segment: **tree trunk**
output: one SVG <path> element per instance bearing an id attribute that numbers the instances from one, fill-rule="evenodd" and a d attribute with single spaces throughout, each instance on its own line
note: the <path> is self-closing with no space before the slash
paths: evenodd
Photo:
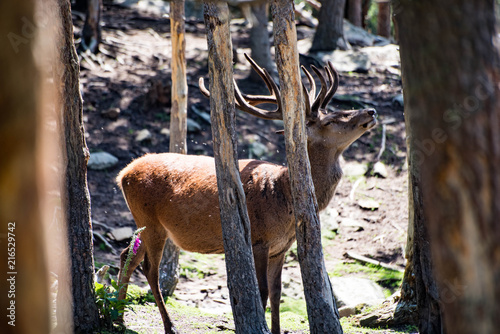
<path id="1" fill-rule="evenodd" d="M 390 0 L 379 0 L 378 5 L 377 31 L 377 34 L 383 37 L 390 38 L 391 36 L 391 11 Z"/>
<path id="2" fill-rule="evenodd" d="M 37 177 L 39 172 L 37 135 L 41 128 L 37 113 L 38 106 L 39 74 L 34 57 L 34 43 L 37 32 L 34 17 L 35 1 L 1 1 L 0 6 L 0 35 L 5 37 L 4 43 L 0 51 L 0 72 L 2 76 L 0 83 L 0 157 L 0 256 L 1 260 L 0 287 L 1 322 L 2 333 L 48 333 L 50 329 L 50 317 L 48 281 L 42 224 L 39 205 L 40 199 L 39 193 L 40 185 Z"/>
<path id="3" fill-rule="evenodd" d="M 347 4 L 348 8 L 348 19 L 352 24 L 356 26 L 361 27 L 364 19 L 362 11 L 362 0 L 349 0 Z"/>
<path id="4" fill-rule="evenodd" d="M 187 100 L 188 90 L 186 74 L 185 43 L 185 37 L 184 0 L 173 0 L 170 4 L 170 20 L 172 47 L 172 71 L 171 75 L 172 79 L 172 104 L 170 116 L 170 139 L 169 152 L 187 154 Z M 172 295 L 178 282 L 179 276 L 179 248 L 169 239 L 167 239 L 160 265 L 159 281 L 164 298 Z"/>
<path id="5" fill-rule="evenodd" d="M 310 52 L 329 51 L 333 51 L 338 48 L 344 50 L 348 48 L 348 45 L 344 37 L 343 27 L 344 9 L 346 0 L 321 0 L 322 5 L 318 17 L 318 24 Z"/>
<path id="6" fill-rule="evenodd" d="M 250 45 L 252 58 L 262 67 L 267 69 L 269 73 L 275 72 L 275 65 L 272 60 L 270 48 L 270 41 L 268 29 L 268 2 L 256 2 L 251 5 L 251 22 L 252 26 L 250 30 Z M 250 78 L 254 81 L 260 81 L 261 79 L 256 71 L 250 71 Z"/>
<path id="7" fill-rule="evenodd" d="M 273 29 L 281 91 L 281 97 L 285 130 L 286 151 L 289 170 L 296 224 L 297 248 L 303 282 L 311 333 L 342 333 L 339 317 L 329 278 L 325 266 L 321 242 L 320 222 L 318 216 L 318 210 L 310 168 L 307 149 L 301 79 L 299 69 L 299 56 L 296 42 L 297 38 L 294 20 L 294 5 L 292 0 L 272 0 L 271 5 L 273 20 Z"/>
<path id="8" fill-rule="evenodd" d="M 246 207 L 246 201 L 237 163 L 235 123 L 234 88 L 232 70 L 232 46 L 229 27 L 229 12 L 227 3 L 219 2 L 206 2 L 204 6 L 205 23 L 207 27 L 209 59 L 208 59 L 210 83 L 210 100 L 212 128 L 221 220 L 229 289 L 236 333 L 269 333 L 264 316 L 264 312 L 257 285 L 250 233 L 250 224 Z"/>
<path id="9" fill-rule="evenodd" d="M 102 0 L 87 0 L 87 9 L 85 22 L 82 31 L 81 45 L 84 50 L 89 50 L 93 53 L 97 53 L 101 39 L 100 17 L 101 13 L 102 4 Z"/>
<path id="10" fill-rule="evenodd" d="M 412 184 L 419 186 L 422 197 L 419 201 L 424 219 L 421 230 L 415 229 L 415 237 L 429 238 L 439 294 L 438 303 L 427 303 L 423 309 L 419 300 L 419 326 L 422 333 L 439 332 L 444 326 L 448 333 L 496 333 L 500 325 L 500 287 L 497 283 L 500 272 L 500 263 L 497 256 L 500 252 L 498 218 L 500 214 L 500 175 L 497 168 L 500 163 L 500 91 L 498 85 L 500 78 L 500 55 L 494 43 L 495 32 L 494 0 L 470 1 L 443 1 L 439 7 L 431 0 L 418 1 L 401 0 L 395 8 L 399 30 L 405 100 L 405 113 L 412 131 L 410 143 L 414 168 L 420 170 L 420 179 Z M 432 273 L 425 270 L 426 264 L 422 268 L 422 275 L 432 287 Z M 440 323 L 439 308 L 443 314 L 445 326 Z M 428 299 L 435 300 L 435 292 L 431 289 Z"/>
<path id="11" fill-rule="evenodd" d="M 63 210 L 67 220 L 69 251 L 71 255 L 71 262 L 74 332 L 79 333 L 89 333 L 99 325 L 99 317 L 95 301 L 93 276 L 94 270 L 91 220 L 90 215 L 90 198 L 87 183 L 87 164 L 89 153 L 85 142 L 83 124 L 83 109 L 79 83 L 79 68 L 78 57 L 74 46 L 73 31 L 69 0 L 58 0 L 59 5 L 62 31 L 57 43 L 57 47 L 62 64 L 61 68 L 62 72 L 59 79 L 61 83 L 59 95 L 61 100 L 62 111 L 63 151 L 63 163 L 65 171 L 64 188 L 61 194 Z"/>

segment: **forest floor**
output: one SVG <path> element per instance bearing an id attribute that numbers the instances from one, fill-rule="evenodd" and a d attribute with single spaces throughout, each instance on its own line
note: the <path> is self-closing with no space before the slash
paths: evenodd
<path id="1" fill-rule="evenodd" d="M 119 171 L 132 160 L 150 152 L 167 152 L 169 143 L 168 133 L 170 112 L 170 68 L 171 50 L 169 21 L 160 14 L 111 5 L 105 2 L 102 17 L 102 40 L 101 53 L 96 56 L 84 55 L 81 64 L 81 80 L 84 103 L 84 122 L 87 144 L 91 152 L 106 151 L 119 158 L 118 166 L 104 170 L 89 170 L 88 177 L 95 231 L 104 235 L 111 229 L 127 226 L 135 228 L 134 221 L 114 180 Z M 403 269 L 407 224 L 407 180 L 405 130 L 402 106 L 394 103 L 393 98 L 401 93 L 401 80 L 397 66 L 390 69 L 373 62 L 368 73 L 341 73 L 338 97 L 377 108 L 379 125 L 357 140 L 343 155 L 344 176 L 329 207 L 330 219 L 339 225 L 324 231 L 324 251 L 327 270 L 332 275 L 371 276 L 344 254 L 354 252 Z M 179 305 L 195 306 L 207 313 L 186 316 L 171 307 L 174 321 L 182 332 L 208 333 L 229 330 L 233 326 L 227 315 L 230 310 L 223 256 L 216 255 L 204 256 L 182 252 L 181 257 L 182 275 L 173 299 Z M 208 77 L 206 36 L 203 21 L 188 18 L 186 24 L 186 53 L 189 91 L 188 117 L 196 123 L 195 129 L 188 132 L 188 153 L 213 155 L 210 124 L 202 117 L 209 113 L 209 101 L 202 96 L 198 89 L 198 77 Z M 238 111 L 237 118 L 238 150 L 240 159 L 257 155 L 256 147 L 263 149 L 258 157 L 280 164 L 286 163 L 284 138 L 274 132 L 282 128 L 279 123 L 250 117 Z M 241 89 L 248 93 L 265 93 L 264 85 L 247 80 L 250 68 L 243 60 L 243 52 L 249 52 L 249 32 L 246 26 L 236 21 L 232 26 L 233 45 L 237 49 L 239 61 L 234 65 L 234 73 Z M 285 301 L 302 309 L 302 323 L 306 322 L 299 267 L 293 247 L 287 256 L 283 276 Z M 130 332 L 146 333 L 161 332 L 161 320 L 156 307 L 127 314 Z M 112 251 L 96 238 L 94 254 L 97 268 L 105 263 L 112 267 L 111 274 L 116 275 L 121 250 L 127 246 L 128 241 L 117 242 L 109 239 Z M 384 136 L 385 146 L 381 159 L 389 174 L 384 178 L 373 175 L 372 168 L 381 149 Z M 306 41 L 312 38 L 315 30 L 299 24 L 298 31 L 299 40 Z M 372 330 L 353 327 L 348 333 L 392 333 L 394 330 Z M 148 284 L 139 269 L 131 280 L 140 287 Z M 152 138 L 139 142 L 135 139 L 137 132 L 148 129 Z M 75 33 L 78 38 L 83 22 L 75 16 Z M 194 322 L 212 324 L 208 330 L 193 327 Z M 335 98 L 331 106 L 345 108 L 345 102 Z M 304 324 L 301 329 L 289 329 L 289 333 L 308 333 Z M 113 109 L 120 112 L 116 118 L 102 113 Z M 394 291 L 394 285 L 378 278 L 379 283 Z M 363 200 L 372 200 L 378 204 L 364 208 Z M 209 318 L 214 312 L 218 318 Z"/>

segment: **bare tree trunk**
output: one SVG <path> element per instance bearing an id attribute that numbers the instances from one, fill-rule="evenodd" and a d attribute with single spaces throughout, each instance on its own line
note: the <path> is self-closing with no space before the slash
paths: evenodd
<path id="1" fill-rule="evenodd" d="M 310 51 L 312 52 L 325 51 L 333 51 L 338 48 L 344 50 L 349 47 L 344 37 L 343 27 L 343 23 L 345 3 L 346 0 L 321 0 L 322 5 L 318 17 L 318 25 L 312 44 Z"/>
<path id="2" fill-rule="evenodd" d="M 500 92 L 498 84 L 500 80 L 500 55 L 494 43 L 495 33 L 494 0 L 470 1 L 445 1 L 438 6 L 430 0 L 418 1 L 401 0 L 394 8 L 397 18 L 400 41 L 405 99 L 405 110 L 412 133 L 410 140 L 413 162 L 420 172 L 420 179 L 412 184 L 420 187 L 421 199 L 419 203 L 424 221 L 419 232 L 415 226 L 415 238 L 424 238 L 424 247 L 428 248 L 427 233 L 430 243 L 439 299 L 434 303 L 436 297 L 432 287 L 432 273 L 422 266 L 422 276 L 426 284 L 427 300 L 423 308 L 419 299 L 419 328 L 422 333 L 437 333 L 444 327 L 448 333 L 496 333 L 500 325 L 500 288 L 497 281 L 500 274 L 500 263 L 496 254 L 500 253 L 498 218 L 500 214 L 500 175 L 497 168 L 500 163 Z M 443 315 L 443 321 L 439 316 L 439 309 Z M 420 288 L 417 283 L 417 300 Z M 413 29 L 417 24 L 421 29 Z"/>
<path id="3" fill-rule="evenodd" d="M 99 326 L 99 317 L 95 301 L 93 276 L 94 270 L 93 255 L 92 232 L 90 213 L 90 197 L 87 184 L 87 164 L 89 153 L 85 141 L 83 125 L 83 107 L 79 84 L 79 63 L 73 40 L 73 28 L 69 0 L 58 0 L 62 31 L 57 42 L 57 47 L 62 64 L 60 78 L 55 78 L 61 81 L 59 95 L 63 110 L 62 114 L 63 148 L 63 165 L 65 170 L 64 189 L 61 193 L 62 205 L 67 221 L 69 249 L 71 256 L 71 262 L 74 332 L 79 333 L 88 333 Z"/>
<path id="4" fill-rule="evenodd" d="M 84 50 L 89 50 L 93 53 L 97 53 L 101 39 L 100 16 L 101 16 L 102 0 L 87 0 L 87 6 L 86 17 L 82 33 L 81 45 Z"/>
<path id="5" fill-rule="evenodd" d="M 262 67 L 267 69 L 272 74 L 275 70 L 275 65 L 272 60 L 270 48 L 270 41 L 268 27 L 268 3 L 264 1 L 251 4 L 251 22 L 252 26 L 250 30 L 250 45 L 252 58 Z M 260 81 L 261 79 L 256 71 L 250 71 L 250 78 L 254 81 Z"/>
<path id="6" fill-rule="evenodd" d="M 362 0 L 349 0 L 347 4 L 348 8 L 348 20 L 354 25 L 360 27 L 363 25 L 363 21 L 364 19 L 362 11 Z"/>
<path id="7" fill-rule="evenodd" d="M 170 116 L 170 139 L 169 152 L 187 154 L 187 103 L 188 89 L 186 75 L 185 38 L 184 0 L 173 0 L 170 4 L 170 19 L 172 46 L 172 104 Z M 167 239 L 160 265 L 159 281 L 162 294 L 167 297 L 172 295 L 179 280 L 179 248 L 169 239 Z"/>
<path id="8" fill-rule="evenodd" d="M 331 285 L 325 266 L 321 242 L 320 222 L 318 216 L 318 206 L 316 200 L 307 151 L 307 142 L 304 121 L 304 112 L 301 79 L 299 69 L 299 56 L 297 46 L 297 39 L 294 18 L 294 5 L 292 0 L 272 0 L 271 5 L 273 20 L 273 28 L 277 62 L 281 89 L 281 97 L 285 130 L 286 147 L 295 217 L 298 253 L 307 307 L 309 322 L 311 333 L 342 333 L 338 312 Z"/>
<path id="9" fill-rule="evenodd" d="M 0 83 L 0 157 L 0 256 L 1 260 L 0 285 L 1 325 L 2 333 L 48 333 L 50 329 L 50 315 L 46 260 L 43 244 L 44 239 L 39 206 L 40 201 L 38 176 L 37 135 L 40 129 L 37 118 L 39 79 L 39 73 L 35 63 L 33 47 L 37 31 L 34 21 L 34 11 L 35 3 L 31 1 L 1 1 L 0 6 L 0 35 L 5 37 L 4 43 L 0 51 L 0 72 L 2 76 Z"/>
<path id="10" fill-rule="evenodd" d="M 229 12 L 227 3 L 221 2 L 206 2 L 204 6 L 204 14 L 208 37 L 210 90 L 210 99 L 212 128 L 221 220 L 229 289 L 232 309 L 236 329 L 236 333 L 269 333 L 264 316 L 264 312 L 257 285 L 250 233 L 250 223 L 246 207 L 246 200 L 237 164 L 237 153 L 236 146 L 234 92 L 232 69 L 232 46 L 229 27 Z"/>
<path id="11" fill-rule="evenodd" d="M 378 2 L 377 34 L 383 37 L 390 38 L 391 36 L 391 11 L 390 0 L 383 0 Z"/>

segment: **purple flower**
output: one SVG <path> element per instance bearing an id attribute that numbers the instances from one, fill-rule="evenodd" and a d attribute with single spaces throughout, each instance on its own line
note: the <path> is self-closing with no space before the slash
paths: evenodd
<path id="1" fill-rule="evenodd" d="M 133 253 L 136 254 L 137 254 L 137 252 L 141 244 L 140 234 L 138 234 L 135 240 L 135 242 L 133 248 Z"/>

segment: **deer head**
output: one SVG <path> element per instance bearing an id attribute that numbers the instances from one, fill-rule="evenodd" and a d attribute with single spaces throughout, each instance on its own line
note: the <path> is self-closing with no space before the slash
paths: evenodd
<path id="1" fill-rule="evenodd" d="M 365 132 L 376 125 L 376 110 L 368 109 L 327 112 L 327 106 L 333 97 L 339 85 L 339 75 L 329 61 L 324 68 L 328 81 L 318 68 L 313 65 L 311 67 L 321 82 L 321 89 L 316 97 L 316 85 L 312 76 L 305 67 L 301 66 L 309 82 L 310 90 L 302 83 L 304 98 L 304 106 L 308 143 L 308 147 L 317 146 L 328 149 L 333 152 L 340 153 Z M 235 106 L 241 110 L 260 118 L 272 120 L 283 120 L 283 114 L 279 89 L 274 81 L 267 71 L 256 64 L 254 60 L 245 54 L 246 58 L 254 70 L 261 76 L 271 95 L 250 95 L 241 93 L 238 85 L 234 81 L 235 97 Z M 199 81 L 200 91 L 209 98 L 210 93 L 204 85 L 204 81 L 201 77 Z M 276 104 L 276 108 L 270 111 L 256 106 L 266 103 Z"/>

